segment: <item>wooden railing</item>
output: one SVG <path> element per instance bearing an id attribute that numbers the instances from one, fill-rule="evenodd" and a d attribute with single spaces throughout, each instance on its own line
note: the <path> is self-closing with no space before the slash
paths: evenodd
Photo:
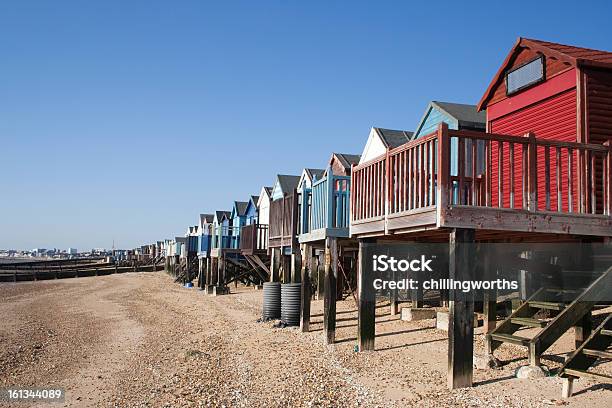
<path id="1" fill-rule="evenodd" d="M 435 183 L 437 163 L 437 134 L 432 134 L 403 145 L 389 152 L 387 160 L 388 164 L 388 196 L 389 200 L 388 212 L 391 214 L 418 209 L 435 205 L 436 201 L 436 187 Z"/>
<path id="2" fill-rule="evenodd" d="M 386 212 L 385 208 L 386 196 L 385 192 L 387 168 L 387 155 L 383 155 L 378 158 L 355 167 L 352 172 L 351 207 L 352 221 L 361 221 L 371 219 L 379 219 L 385 216 Z"/>
<path id="3" fill-rule="evenodd" d="M 264 224 L 250 224 L 242 227 L 240 243 L 240 249 L 244 251 L 250 251 L 267 250 L 268 246 L 268 225 Z"/>
<path id="4" fill-rule="evenodd" d="M 612 149 L 609 143 L 602 145 L 539 139 L 533 134 L 514 136 L 467 131 L 450 130 L 443 123 L 435 133 L 416 139 L 388 152 L 376 159 L 352 168 L 351 206 L 352 222 L 364 222 L 381 218 L 385 216 L 437 206 L 447 207 L 452 205 L 475 206 L 544 212 L 612 215 Z"/>
<path id="5" fill-rule="evenodd" d="M 269 238 L 270 246 L 286 246 L 293 245 L 297 239 L 297 191 L 287 195 L 281 199 L 273 200 L 270 205 L 269 226 Z"/>
<path id="6" fill-rule="evenodd" d="M 312 189 L 304 192 L 311 194 L 310 201 L 311 205 L 304 208 L 301 219 L 309 221 L 303 223 L 303 233 L 325 228 L 348 228 L 349 224 L 349 215 L 350 211 L 349 207 L 350 193 L 350 177 L 333 175 L 331 168 L 328 168 L 326 177 L 313 182 Z"/>
<path id="7" fill-rule="evenodd" d="M 211 249 L 218 249 L 233 248 L 232 244 L 234 239 L 233 232 L 239 227 L 228 226 L 224 226 L 220 225 L 212 227 L 212 232 L 213 232 L 211 244 Z"/>
<path id="8" fill-rule="evenodd" d="M 583 214 L 612 214 L 610 194 L 612 171 L 612 151 L 609 145 L 601 145 L 538 139 L 532 132 L 523 137 L 442 129 L 440 133 L 444 140 L 458 140 L 458 174 L 447 174 L 448 204 L 481 206 L 525 210 L 535 212 L 542 211 Z M 449 145 L 444 143 L 443 159 L 450 156 Z M 482 147 L 482 157 L 478 157 L 477 146 Z M 444 138 L 444 132 L 449 136 Z"/>

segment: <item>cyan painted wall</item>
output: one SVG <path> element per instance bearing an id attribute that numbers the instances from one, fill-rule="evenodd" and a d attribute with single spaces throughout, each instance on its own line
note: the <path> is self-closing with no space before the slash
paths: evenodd
<path id="1" fill-rule="evenodd" d="M 420 124 L 422 126 L 415 132 L 415 138 L 417 138 L 430 134 L 436 130 L 439 124 L 444 122 L 448 124 L 449 128 L 453 130 L 458 130 L 458 121 L 454 118 L 441 111 L 435 107 L 430 105 L 426 114 L 424 118 Z"/>

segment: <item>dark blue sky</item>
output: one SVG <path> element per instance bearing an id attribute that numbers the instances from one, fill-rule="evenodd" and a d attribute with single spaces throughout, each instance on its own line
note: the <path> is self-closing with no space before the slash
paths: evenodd
<path id="1" fill-rule="evenodd" d="M 429 100 L 476 103 L 518 35 L 612 51 L 611 7 L 604 2 L 414 2 L 353 2 L 55 1 L 0 1 L 0 171 L 0 248 L 67 247 L 110 247 L 114 238 L 117 247 L 130 247 L 183 233 L 186 227 L 195 223 L 198 213 L 230 208 L 233 200 L 241 200 L 273 182 L 275 173 L 299 174 L 302 167 L 323 167 L 331 152 L 360 153 L 371 125 L 413 130 Z"/>

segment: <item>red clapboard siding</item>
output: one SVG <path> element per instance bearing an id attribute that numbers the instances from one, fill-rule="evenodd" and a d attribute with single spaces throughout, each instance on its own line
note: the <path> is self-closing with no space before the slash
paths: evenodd
<path id="1" fill-rule="evenodd" d="M 528 132 L 533 132 L 538 139 L 545 139 L 575 142 L 577 133 L 577 118 L 576 89 L 573 88 L 557 95 L 548 98 L 491 121 L 490 128 L 491 133 L 505 134 L 521 136 Z M 522 154 L 520 146 L 514 145 L 514 208 L 522 208 Z M 545 155 L 544 148 L 538 148 L 538 209 L 546 210 Z M 509 165 L 509 146 L 505 144 L 503 154 L 503 207 L 510 208 L 510 178 L 508 174 Z M 556 153 L 554 149 L 550 149 L 550 207 L 552 211 L 558 210 L 556 196 L 557 187 L 556 180 Z M 498 206 L 498 144 L 493 142 L 492 151 L 492 202 L 494 206 Z M 561 154 L 561 169 L 562 203 L 563 211 L 568 211 L 567 192 L 568 180 L 567 153 L 564 149 Z M 576 157 L 574 159 L 573 180 L 574 198 L 577 198 Z"/>
<path id="2" fill-rule="evenodd" d="M 588 127 L 588 142 L 600 144 L 608 140 L 612 140 L 612 72 L 608 71 L 593 69 L 585 70 L 586 76 L 586 90 L 587 94 L 586 101 L 586 108 Z"/>

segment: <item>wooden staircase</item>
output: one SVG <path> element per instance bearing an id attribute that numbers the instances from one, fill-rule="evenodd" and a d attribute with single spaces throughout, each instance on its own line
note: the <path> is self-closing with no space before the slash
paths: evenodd
<path id="1" fill-rule="evenodd" d="M 529 365 L 540 366 L 540 356 L 569 329 L 576 324 L 593 309 L 598 300 L 606 299 L 606 292 L 609 296 L 612 285 L 612 267 L 610 267 L 584 289 L 569 290 L 567 289 L 541 288 L 537 291 L 496 328 L 488 334 L 486 340 L 487 351 L 490 355 L 503 343 L 509 343 L 527 347 L 529 351 Z M 531 338 L 514 335 L 518 330 L 526 327 L 537 328 L 541 329 Z M 537 318 L 542 310 L 549 310 L 559 312 L 556 316 L 549 321 Z M 577 295 L 571 304 L 564 300 L 571 291 Z"/>
<path id="2" fill-rule="evenodd" d="M 562 394 L 563 398 L 568 398 L 572 396 L 573 379 L 583 377 L 606 383 L 612 384 L 612 376 L 606 374 L 589 371 L 588 370 L 593 364 L 601 359 L 612 360 L 612 350 L 609 349 L 612 344 L 612 312 L 605 319 L 591 334 L 578 349 L 571 353 L 559 372 L 558 375 L 564 379 Z"/>

